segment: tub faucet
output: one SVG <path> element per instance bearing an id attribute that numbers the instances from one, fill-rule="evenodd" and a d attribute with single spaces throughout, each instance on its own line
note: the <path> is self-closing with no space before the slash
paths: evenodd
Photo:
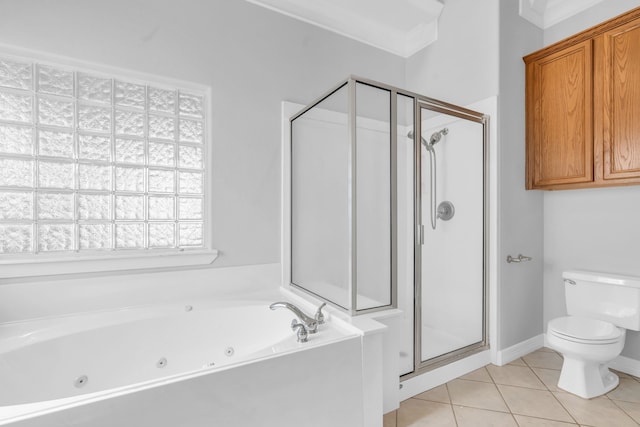
<path id="1" fill-rule="evenodd" d="M 316 319 L 308 316 L 303 312 L 299 308 L 292 304 L 287 302 L 276 302 L 270 305 L 270 309 L 273 310 L 277 308 L 286 308 L 293 312 L 307 331 L 312 334 L 316 333 L 318 325 L 320 322 Z"/>

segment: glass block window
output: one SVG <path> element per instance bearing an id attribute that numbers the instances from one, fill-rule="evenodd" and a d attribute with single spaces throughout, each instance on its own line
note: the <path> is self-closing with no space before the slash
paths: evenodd
<path id="1" fill-rule="evenodd" d="M 204 232 L 205 162 L 206 97 L 204 92 L 139 81 L 30 60 L 0 57 L 0 255 L 63 252 L 111 251 L 203 248 L 205 244 Z"/>

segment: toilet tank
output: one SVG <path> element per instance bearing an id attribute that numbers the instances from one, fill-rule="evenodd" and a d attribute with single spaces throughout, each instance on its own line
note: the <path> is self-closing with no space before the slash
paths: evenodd
<path id="1" fill-rule="evenodd" d="M 626 329 L 640 331 L 640 277 L 636 277 L 612 274 L 583 271 L 568 271 L 563 273 L 567 311 L 569 315 L 581 316 L 603 320 L 609 322 Z"/>

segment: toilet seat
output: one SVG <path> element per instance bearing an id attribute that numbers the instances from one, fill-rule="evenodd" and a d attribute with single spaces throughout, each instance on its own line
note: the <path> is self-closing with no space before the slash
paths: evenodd
<path id="1" fill-rule="evenodd" d="M 620 340 L 623 335 L 623 331 L 619 328 L 611 323 L 595 319 L 573 316 L 566 316 L 551 320 L 548 325 L 548 332 L 562 339 L 578 343 L 589 344 L 607 344 L 614 343 Z"/>

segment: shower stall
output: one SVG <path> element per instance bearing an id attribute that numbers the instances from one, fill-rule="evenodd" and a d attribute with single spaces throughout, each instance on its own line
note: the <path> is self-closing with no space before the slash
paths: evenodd
<path id="1" fill-rule="evenodd" d="M 400 375 L 408 377 L 487 348 L 488 246 L 488 115 L 377 82 L 352 76 L 290 118 L 291 145 L 290 210 L 291 285 L 353 315 L 398 307 L 404 314 L 400 337 Z"/>

